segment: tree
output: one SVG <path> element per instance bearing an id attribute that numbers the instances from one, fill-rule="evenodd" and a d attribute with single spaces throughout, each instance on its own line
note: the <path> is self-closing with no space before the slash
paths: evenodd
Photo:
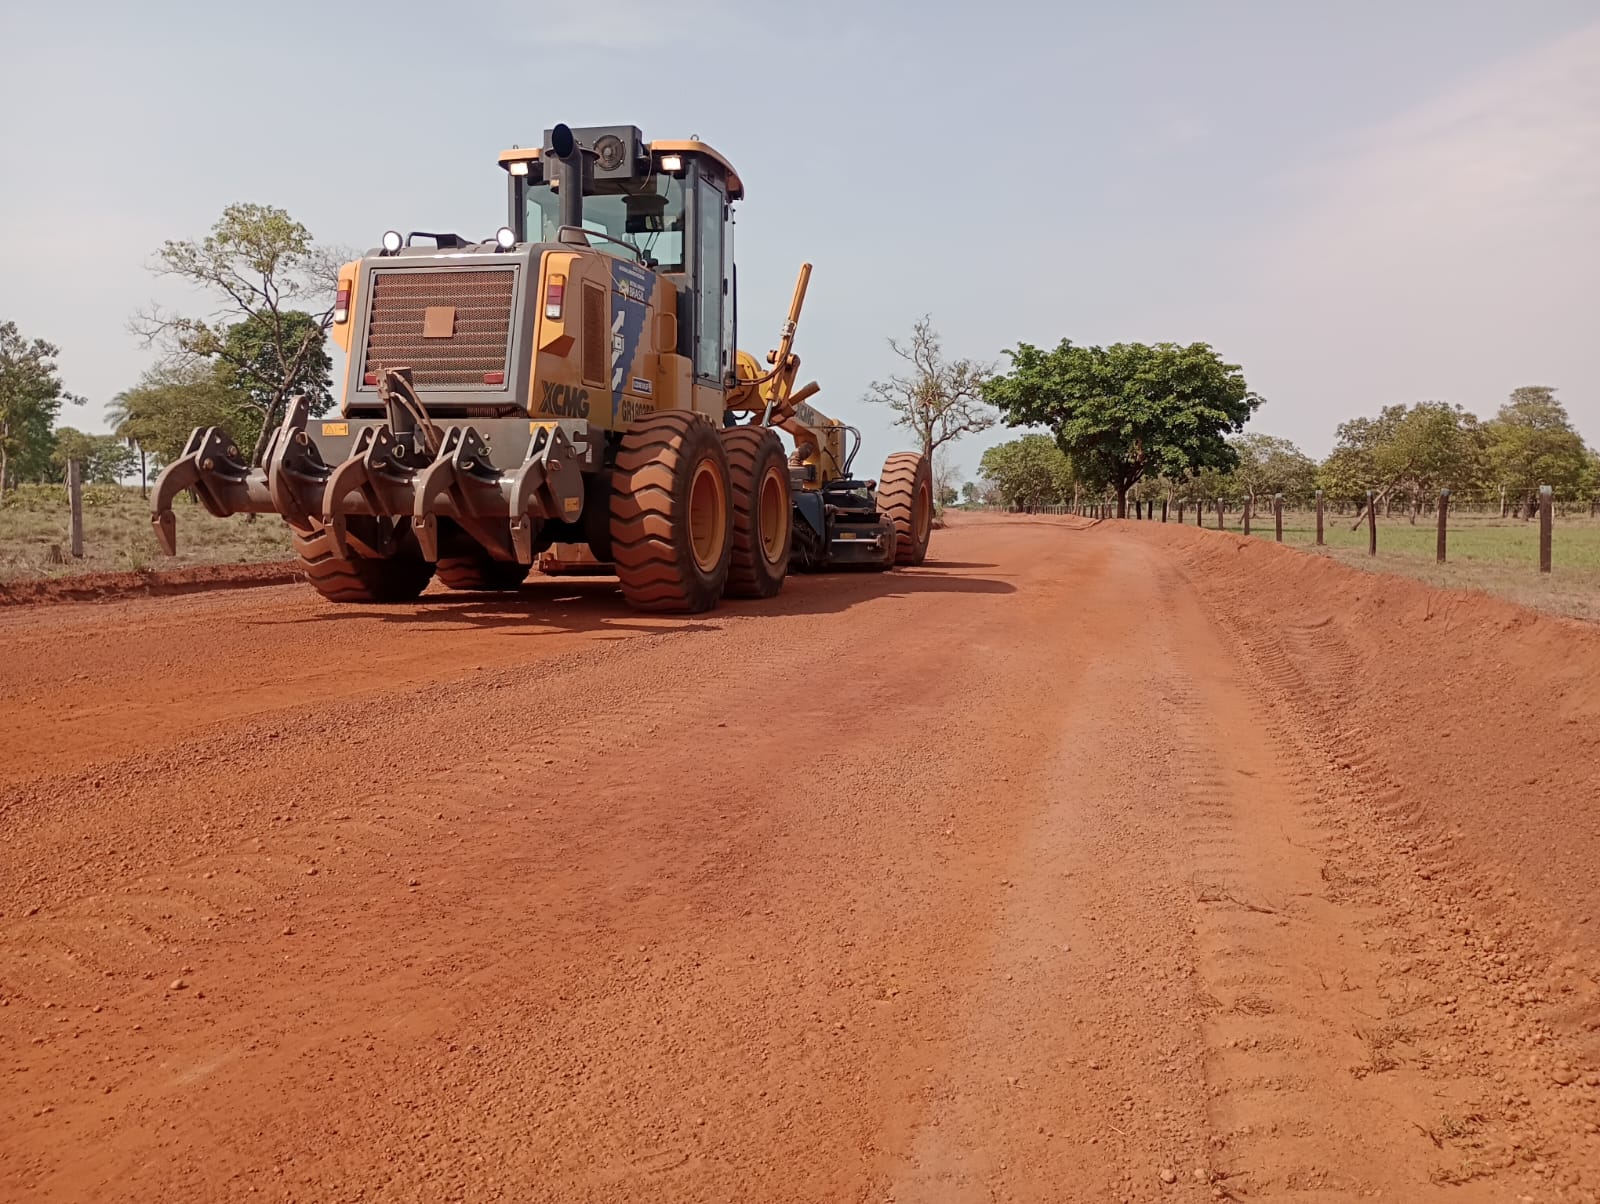
<path id="1" fill-rule="evenodd" d="M 1002 505 L 1011 509 L 1063 503 L 1072 495 L 1074 480 L 1071 463 L 1049 436 L 1030 434 L 990 448 L 983 453 L 979 468 L 980 475 L 996 489 Z"/>
<path id="2" fill-rule="evenodd" d="M 1460 407 L 1436 401 L 1418 403 L 1410 407 L 1386 407 L 1384 413 L 1392 418 L 1381 425 L 1383 437 L 1374 448 L 1374 467 L 1386 493 L 1398 489 L 1410 494 L 1413 523 L 1425 499 L 1436 497 L 1441 488 L 1464 490 L 1476 487 L 1482 478 L 1484 441 L 1477 417 Z"/>
<path id="3" fill-rule="evenodd" d="M 238 390 L 224 381 L 218 367 L 205 361 L 164 362 L 146 371 L 136 384 L 116 396 L 107 410 L 116 436 L 133 441 L 160 466 L 178 458 L 195 427 L 221 426 L 242 439 L 254 439 L 257 433 L 251 423 L 259 420 L 259 414 Z"/>
<path id="4" fill-rule="evenodd" d="M 979 500 L 979 493 L 978 488 L 974 482 L 968 481 L 962 484 L 960 494 L 962 504 L 966 506 L 976 505 Z"/>
<path id="5" fill-rule="evenodd" d="M 1489 473 L 1494 483 L 1518 498 L 1521 514 L 1532 516 L 1534 495 L 1540 485 L 1550 485 L 1559 496 L 1570 497 L 1578 495 L 1588 468 L 1588 449 L 1572 425 L 1567 412 L 1551 387 L 1533 386 L 1517 388 L 1485 428 Z"/>
<path id="6" fill-rule="evenodd" d="M 177 278 L 207 290 L 221 302 L 221 311 L 209 318 L 176 316 L 154 307 L 135 316 L 132 326 L 148 343 L 161 346 L 176 362 L 211 361 L 221 365 L 227 383 L 241 390 L 258 415 L 253 462 L 260 463 L 269 431 L 280 421 L 287 399 L 302 391 L 311 396 L 313 414 L 325 413 L 329 403 L 326 334 L 332 320 L 338 265 L 348 252 L 315 246 L 309 231 L 282 209 L 252 204 L 231 204 L 204 239 L 164 242 L 152 269 L 157 276 Z"/>
<path id="7" fill-rule="evenodd" d="M 1600 450 L 1590 449 L 1587 454 L 1587 466 L 1585 476 L 1582 483 L 1580 496 L 1590 499 L 1591 516 L 1600 506 Z"/>
<path id="8" fill-rule="evenodd" d="M 1281 493 L 1290 504 L 1301 504 L 1315 491 L 1317 465 L 1291 441 L 1285 438 L 1256 433 L 1246 433 L 1229 440 L 1238 459 L 1231 477 L 1239 491 L 1262 499 Z"/>
<path id="9" fill-rule="evenodd" d="M 83 483 L 116 485 L 134 469 L 136 462 L 134 451 L 115 435 L 84 433 L 68 426 L 54 431 L 55 441 L 51 459 L 54 480 L 65 480 L 68 463 L 75 460 L 79 465 L 80 479 Z"/>
<path id="10" fill-rule="evenodd" d="M 286 311 L 277 327 L 260 315 L 228 326 L 223 349 L 218 355 L 220 381 L 236 390 L 269 424 L 276 420 L 280 398 L 306 394 L 313 414 L 322 414 L 332 405 L 331 361 L 318 319 L 303 311 Z M 285 342 L 308 349 L 296 366 L 282 367 L 280 348 Z"/>
<path id="11" fill-rule="evenodd" d="M 1424 501 L 1443 489 L 1468 490 L 1479 486 L 1483 472 L 1484 434 L 1476 417 L 1461 407 L 1434 400 L 1412 405 L 1396 404 L 1383 407 L 1377 416 L 1352 419 L 1338 426 L 1336 447 L 1316 472 L 1317 483 L 1330 497 L 1355 503 L 1358 513 L 1364 508 L 1367 491 L 1374 491 L 1376 500 L 1398 493 L 1410 495 L 1413 522 Z"/>
<path id="12" fill-rule="evenodd" d="M 960 475 L 960 468 L 954 461 L 947 447 L 935 453 L 932 465 L 932 475 L 936 504 L 941 508 L 955 502 L 958 496 L 955 484 Z"/>
<path id="13" fill-rule="evenodd" d="M 983 404 L 983 385 L 990 372 L 989 366 L 967 359 L 947 360 L 929 316 L 915 323 L 909 344 L 891 338 L 887 341 L 892 352 L 910 365 L 910 374 L 870 383 L 864 400 L 886 406 L 895 414 L 894 423 L 913 431 L 924 455 L 932 460 L 939 448 L 967 434 L 981 432 L 995 426 L 996 416 Z"/>
<path id="14" fill-rule="evenodd" d="M 1395 411 L 1404 407 L 1387 407 L 1378 418 L 1358 417 L 1339 424 L 1336 430 L 1336 443 L 1333 450 L 1318 469 L 1317 484 L 1329 498 L 1364 506 L 1365 492 L 1378 487 L 1377 447 L 1391 436 L 1393 427 L 1399 419 Z"/>
<path id="15" fill-rule="evenodd" d="M 1126 517 L 1128 491 L 1147 475 L 1175 477 L 1204 468 L 1231 469 L 1236 457 L 1225 436 L 1241 429 L 1262 400 L 1247 385 L 1237 365 L 1224 363 L 1208 344 L 1118 344 L 1107 347 L 1079 347 L 1064 339 L 1050 352 L 1024 343 L 1007 352 L 1013 370 L 988 381 L 983 394 L 1004 414 L 1009 425 L 1047 425 L 1080 477 L 1089 485 L 1108 486 L 1116 493 L 1118 517 Z"/>
<path id="16" fill-rule="evenodd" d="M 48 474 L 54 441 L 53 426 L 63 403 L 82 405 L 84 399 L 65 391 L 55 359 L 60 354 L 57 347 L 42 339 L 26 340 L 12 321 L 0 322 L 0 495 L 18 479 L 38 479 Z"/>

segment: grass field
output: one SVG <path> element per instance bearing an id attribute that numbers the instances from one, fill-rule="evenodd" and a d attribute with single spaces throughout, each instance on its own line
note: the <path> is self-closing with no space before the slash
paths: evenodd
<path id="1" fill-rule="evenodd" d="M 1377 557 L 1369 556 L 1366 523 L 1353 530 L 1354 515 L 1324 515 L 1325 548 L 1315 548 L 1315 518 L 1313 512 L 1285 513 L 1284 542 L 1365 569 L 1401 573 L 1441 587 L 1480 590 L 1540 609 L 1600 621 L 1600 521 L 1583 517 L 1557 518 L 1552 535 L 1553 571 L 1548 576 L 1538 573 L 1538 522 L 1462 513 L 1450 515 L 1447 564 L 1435 563 L 1436 518 L 1425 514 L 1413 525 L 1403 518 L 1379 518 Z M 1273 540 L 1274 528 L 1271 513 L 1252 519 L 1252 536 Z M 1229 531 L 1241 529 L 1237 510 L 1226 517 Z M 1215 514 L 1208 515 L 1208 525 L 1215 527 Z"/>
<path id="2" fill-rule="evenodd" d="M 0 581 L 35 580 L 84 572 L 129 571 L 197 564 L 262 562 L 290 556 L 289 528 L 276 516 L 260 516 L 252 523 L 243 516 L 216 520 L 184 495 L 177 500 L 178 557 L 163 557 L 152 533 L 149 504 L 136 487 L 92 486 L 84 490 L 84 556 L 80 561 L 70 557 L 69 518 L 65 486 L 22 486 L 6 494 L 0 505 Z M 51 545 L 58 545 L 66 565 L 50 565 Z"/>

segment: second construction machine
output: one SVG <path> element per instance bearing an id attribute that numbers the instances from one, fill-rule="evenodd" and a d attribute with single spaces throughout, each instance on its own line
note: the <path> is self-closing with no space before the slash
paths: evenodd
<path id="1" fill-rule="evenodd" d="M 646 141 L 632 125 L 572 129 L 558 124 L 537 148 L 514 148 L 499 155 L 510 185 L 509 221 L 491 241 L 472 242 L 451 234 L 385 234 L 382 247 L 341 268 L 332 330 L 347 362 L 340 412 L 318 420 L 296 399 L 254 466 L 221 428 L 200 428 L 156 484 L 152 518 L 165 551 L 175 551 L 174 498 L 187 489 L 213 514 L 277 513 L 287 521 L 311 585 L 336 601 L 387 602 L 413 599 L 437 576 L 450 588 L 514 589 L 537 562 L 613 571 L 629 604 L 650 611 L 702 612 L 724 596 L 771 597 L 792 568 L 918 565 L 926 555 L 932 520 L 931 468 L 918 452 L 891 455 L 878 482 L 851 479 L 850 429 L 811 407 L 815 384 L 794 388 L 799 362 L 791 347 L 811 268 L 804 265 L 780 342 L 764 366 L 738 348 L 730 208 L 745 190 L 731 163 L 701 141 Z"/>

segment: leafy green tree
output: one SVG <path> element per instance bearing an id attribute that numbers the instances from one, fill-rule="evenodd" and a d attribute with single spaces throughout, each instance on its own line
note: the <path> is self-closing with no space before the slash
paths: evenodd
<path id="1" fill-rule="evenodd" d="M 1398 417 L 1391 412 L 1397 407 L 1389 407 L 1379 418 L 1359 417 L 1340 423 L 1336 429 L 1335 448 L 1317 469 L 1317 484 L 1329 499 L 1363 505 L 1367 491 L 1378 487 L 1377 448 L 1390 434 Z"/>
<path id="2" fill-rule="evenodd" d="M 1258 433 L 1245 433 L 1229 441 L 1238 459 L 1232 474 L 1233 482 L 1238 492 L 1266 500 L 1281 492 L 1288 504 L 1302 504 L 1313 495 L 1316 486 L 1317 465 L 1289 439 Z"/>
<path id="3" fill-rule="evenodd" d="M 885 406 L 894 413 L 894 423 L 913 432 L 931 463 L 940 448 L 968 433 L 978 433 L 995 426 L 996 416 L 982 403 L 983 384 L 990 371 L 989 366 L 969 359 L 947 359 L 942 344 L 927 315 L 914 324 L 910 342 L 888 339 L 889 349 L 909 366 L 909 372 L 869 384 L 864 400 Z"/>
<path id="4" fill-rule="evenodd" d="M 217 366 L 203 360 L 163 362 L 146 371 L 137 383 L 115 397 L 107 410 L 115 435 L 134 442 L 159 466 L 178 458 L 195 427 L 221 426 L 249 446 L 256 436 L 260 413 L 238 389 L 226 382 Z"/>
<path id="5" fill-rule="evenodd" d="M 1589 498 L 1591 513 L 1600 507 L 1600 450 L 1589 449 L 1587 455 L 1587 465 L 1579 496 Z"/>
<path id="6" fill-rule="evenodd" d="M 54 359 L 59 350 L 44 340 L 25 340 L 12 322 L 0 323 L 0 495 L 23 481 L 41 481 L 47 478 L 55 439 L 52 427 L 64 402 L 81 405 L 84 399 L 64 391 Z"/>
<path id="7" fill-rule="evenodd" d="M 966 481 L 961 487 L 961 500 L 963 505 L 970 506 L 977 504 L 979 500 L 979 491 L 977 485 L 971 481 Z"/>
<path id="8" fill-rule="evenodd" d="M 69 427 L 57 429 L 51 459 L 54 480 L 66 479 L 68 463 L 75 460 L 79 463 L 80 480 L 86 484 L 116 485 L 136 467 L 135 453 L 116 435 L 85 433 Z"/>
<path id="9" fill-rule="evenodd" d="M 1089 484 L 1109 486 L 1116 494 L 1118 517 L 1126 517 L 1128 490 L 1147 476 L 1177 477 L 1204 468 L 1232 469 L 1236 457 L 1225 436 L 1240 430 L 1262 400 L 1249 388 L 1238 366 L 1225 363 L 1208 344 L 1116 344 L 1109 347 L 1079 347 L 1065 339 L 1049 352 L 1024 343 L 1007 352 L 1012 372 L 988 380 L 984 393 L 1012 425 L 1047 425 L 1082 480 Z"/>
<path id="10" fill-rule="evenodd" d="M 1425 501 L 1434 498 L 1443 487 L 1466 491 L 1481 484 L 1484 456 L 1484 437 L 1477 417 L 1459 407 L 1442 402 L 1422 402 L 1401 411 L 1375 452 L 1375 462 L 1386 492 L 1398 489 L 1410 495 L 1413 522 Z"/>
<path id="11" fill-rule="evenodd" d="M 1538 486 L 1548 484 L 1558 496 L 1573 498 L 1580 492 L 1589 464 L 1589 452 L 1552 387 L 1531 386 L 1515 389 L 1494 419 L 1485 425 L 1489 471 L 1493 483 L 1517 498 L 1523 515 L 1531 515 Z"/>
<path id="12" fill-rule="evenodd" d="M 1485 436 L 1479 420 L 1461 407 L 1431 400 L 1411 406 L 1400 404 L 1384 406 L 1376 417 L 1359 417 L 1338 425 L 1336 446 L 1316 472 L 1317 483 L 1330 498 L 1364 507 L 1367 491 L 1374 491 L 1377 501 L 1397 494 L 1410 496 L 1413 520 L 1424 502 L 1437 495 L 1439 489 L 1469 490 L 1479 486 L 1483 476 Z"/>
<path id="13" fill-rule="evenodd" d="M 989 448 L 983 453 L 979 467 L 979 474 L 996 489 L 1002 505 L 1010 509 L 1065 503 L 1073 493 L 1074 479 L 1071 463 L 1051 438 L 1037 434 L 1029 434 L 1015 440 Z"/>
<path id="14" fill-rule="evenodd" d="M 1204 467 L 1186 473 L 1175 482 L 1175 492 L 1178 497 L 1209 508 L 1218 498 L 1230 498 L 1241 492 L 1231 471 L 1212 467 Z"/>
<path id="15" fill-rule="evenodd" d="M 64 390 L 56 361 L 59 349 L 43 339 L 27 340 L 13 321 L 0 322 L 0 495 L 18 480 L 42 480 L 49 472 L 54 440 L 53 427 L 64 402 L 79 405 L 85 400 Z"/>
<path id="16" fill-rule="evenodd" d="M 279 396 L 307 395 L 313 415 L 325 413 L 332 403 L 331 360 L 318 318 L 301 311 L 285 311 L 276 325 L 262 314 L 228 326 L 218 359 L 219 379 L 234 389 L 269 422 L 280 418 Z M 308 349 L 296 363 L 285 363 L 282 350 L 285 344 Z"/>
<path id="17" fill-rule="evenodd" d="M 132 326 L 150 344 L 159 346 L 178 362 L 212 361 L 223 368 L 226 383 L 240 390 L 257 413 L 254 460 L 259 464 L 269 432 L 281 418 L 288 399 L 301 391 L 311 396 L 313 413 L 324 413 L 330 403 L 326 333 L 332 321 L 339 263 L 349 252 L 316 246 L 308 229 L 281 209 L 253 204 L 231 204 L 203 239 L 164 242 L 152 270 L 159 276 L 176 278 L 206 290 L 222 304 L 221 316 L 201 318 L 168 314 L 155 307 L 135 315 Z"/>

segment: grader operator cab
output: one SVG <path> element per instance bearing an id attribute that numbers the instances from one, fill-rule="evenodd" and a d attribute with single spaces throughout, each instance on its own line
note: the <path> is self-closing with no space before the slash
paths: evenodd
<path id="1" fill-rule="evenodd" d="M 571 129 L 558 124 L 537 148 L 514 148 L 499 155 L 509 183 L 509 221 L 491 241 L 474 242 L 453 234 L 386 233 L 379 248 L 341 269 L 332 327 L 347 362 L 340 412 L 317 420 L 297 397 L 253 466 L 220 428 L 198 428 L 153 491 L 153 522 L 165 552 L 175 552 L 174 497 L 187 489 L 213 514 L 278 513 L 287 521 L 310 583 L 333 600 L 376 602 L 414 599 L 435 575 L 455 589 L 514 589 L 535 565 L 614 571 L 627 602 L 643 610 L 695 612 L 728 596 L 772 597 L 791 568 L 922 563 L 932 523 L 930 468 L 918 453 L 891 455 L 879 484 L 850 479 L 849 428 L 809 406 L 816 384 L 794 389 L 800 360 L 791 347 L 811 270 L 804 264 L 779 344 L 763 367 L 736 347 L 737 319 L 729 215 L 745 189 L 731 163 L 701 141 L 646 142 L 634 126 Z M 796 447 L 788 457 L 776 431 L 789 432 Z"/>

